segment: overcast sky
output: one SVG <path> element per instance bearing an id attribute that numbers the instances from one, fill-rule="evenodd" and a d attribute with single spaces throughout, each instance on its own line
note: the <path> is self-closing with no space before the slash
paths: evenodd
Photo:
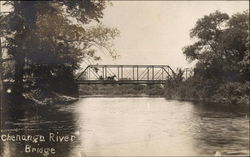
<path id="1" fill-rule="evenodd" d="M 194 63 L 190 64 L 187 62 L 185 57 L 182 53 L 182 49 L 183 47 L 192 43 L 192 41 L 189 36 L 190 29 L 192 29 L 198 19 L 215 11 L 216 10 L 227 13 L 231 15 L 235 13 L 244 11 L 249 9 L 249 1 L 112 1 L 113 6 L 108 6 L 104 11 L 104 18 L 102 19 L 102 23 L 110 27 L 118 28 L 120 32 L 120 37 L 116 38 L 114 42 L 114 47 L 121 58 L 112 61 L 111 57 L 100 52 L 98 54 L 102 56 L 102 61 L 98 61 L 99 64 L 160 64 L 169 65 L 174 68 L 179 67 L 192 67 Z M 83 66 L 87 63 L 91 63 L 84 61 Z M 2 8 L 2 11 L 6 11 L 6 8 Z"/>
<path id="2" fill-rule="evenodd" d="M 120 30 L 120 36 L 114 42 L 116 51 L 120 54 L 120 58 L 114 61 L 107 56 L 102 56 L 103 60 L 101 63 L 106 64 L 166 64 L 172 66 L 173 68 L 180 67 L 191 67 L 194 65 L 188 63 L 182 53 L 182 48 L 187 45 L 193 43 L 189 36 L 190 29 L 193 28 L 197 20 L 205 15 L 206 15 L 217 10 L 228 13 L 229 15 L 249 9 L 249 1 L 179 1 L 113 1 L 113 6 L 108 6 L 104 12 L 104 17 L 102 21 L 105 25 L 116 28 Z"/>

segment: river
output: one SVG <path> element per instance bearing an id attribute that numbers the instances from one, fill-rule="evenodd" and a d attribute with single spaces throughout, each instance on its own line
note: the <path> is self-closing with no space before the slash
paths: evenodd
<path id="1" fill-rule="evenodd" d="M 242 107 L 230 107 L 225 105 L 197 103 L 181 101 L 167 100 L 163 98 L 137 97 L 108 98 L 94 97 L 82 98 L 78 101 L 66 106 L 59 104 L 49 108 L 45 108 L 41 107 L 31 112 L 27 112 L 11 115 L 3 121 L 1 135 L 41 135 L 45 136 L 45 141 L 38 142 L 30 141 L 1 141 L 1 157 L 36 157 L 45 156 L 68 157 L 99 156 L 177 156 L 181 155 L 186 156 L 211 155 L 213 156 L 216 152 L 223 155 L 249 155 L 249 109 Z M 73 141 L 66 142 L 49 141 L 48 133 L 52 133 L 62 137 L 76 137 Z M 27 144 L 36 148 L 51 148 L 55 149 L 55 154 L 50 153 L 32 152 L 25 150 Z"/>

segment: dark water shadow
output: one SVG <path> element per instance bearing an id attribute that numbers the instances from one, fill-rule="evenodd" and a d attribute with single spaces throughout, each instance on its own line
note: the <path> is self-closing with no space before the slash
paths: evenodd
<path id="1" fill-rule="evenodd" d="M 249 155 L 249 105 L 234 105 L 213 103 L 195 102 L 194 105 L 194 114 L 197 118 L 195 124 L 195 126 L 191 127 L 195 133 L 194 139 L 197 141 L 196 145 L 198 149 L 199 147 L 200 154 L 215 154 L 218 150 L 223 155 Z"/>
<path id="2" fill-rule="evenodd" d="M 67 105 L 61 105 L 39 106 L 40 105 L 27 106 L 27 108 L 22 104 L 14 110 L 9 110 L 2 113 L 1 124 L 1 140 L 0 138 L 1 146 L 1 157 L 38 157 L 42 156 L 65 157 L 70 157 L 71 151 L 75 146 L 79 144 L 78 136 L 76 133 L 76 125 L 75 123 L 76 119 L 72 111 L 64 110 L 60 110 Z M 74 106 L 70 104 L 66 106 Z"/>

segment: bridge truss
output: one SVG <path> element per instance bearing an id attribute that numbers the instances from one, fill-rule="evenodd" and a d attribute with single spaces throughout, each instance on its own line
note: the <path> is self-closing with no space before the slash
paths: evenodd
<path id="1" fill-rule="evenodd" d="M 166 65 L 89 65 L 78 75 L 77 80 L 76 78 L 78 84 L 165 84 L 167 80 L 171 79 L 175 79 L 175 73 L 171 68 L 170 66 Z"/>

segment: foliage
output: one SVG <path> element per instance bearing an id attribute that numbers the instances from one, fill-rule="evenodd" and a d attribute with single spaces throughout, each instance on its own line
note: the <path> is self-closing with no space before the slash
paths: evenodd
<path id="1" fill-rule="evenodd" d="M 137 85 L 123 84 L 119 85 L 117 84 L 113 84 L 103 85 L 99 84 L 97 85 L 81 85 L 80 88 L 80 94 L 85 95 L 101 95 L 120 96 L 163 96 L 164 94 L 164 88 L 159 85 Z"/>
<path id="2" fill-rule="evenodd" d="M 214 100 L 221 103 L 236 104 L 236 103 L 245 104 L 249 104 L 249 99 L 250 89 L 249 82 L 244 83 L 234 82 L 236 83 L 228 82 L 220 85 L 219 87 L 215 92 L 212 98 Z"/>
<path id="3" fill-rule="evenodd" d="M 91 57 L 97 60 L 101 58 L 95 53 L 97 48 L 104 48 L 114 58 L 115 54 L 112 48 L 112 40 L 120 33 L 115 29 L 106 27 L 100 24 L 99 21 L 103 16 L 103 9 L 105 9 L 107 3 L 102 0 L 95 1 L 89 0 L 85 0 L 83 1 L 8 1 L 4 3 L 7 5 L 12 6 L 12 12 L 7 15 L 1 27 L 5 36 L 7 43 L 8 55 L 13 58 L 15 65 L 13 66 L 14 72 L 14 90 L 15 94 L 22 95 L 24 88 L 43 88 L 53 88 L 51 90 L 68 91 L 68 93 L 77 92 L 74 83 L 74 72 L 85 57 Z M 91 21 L 96 21 L 99 23 L 95 26 L 87 26 Z M 69 87 L 74 87 L 74 89 L 70 89 Z"/>
<path id="4" fill-rule="evenodd" d="M 184 72 L 186 72 L 182 69 L 181 68 L 177 68 L 175 76 L 175 80 L 178 82 L 180 82 L 184 80 Z"/>
<path id="5" fill-rule="evenodd" d="M 183 52 L 190 61 L 196 60 L 198 61 L 194 70 L 196 75 L 199 75 L 204 78 L 212 79 L 216 79 L 222 81 L 239 81 L 246 80 L 247 76 L 249 76 L 245 72 L 250 62 L 246 62 L 249 57 L 249 45 L 246 43 L 249 43 L 249 15 L 248 11 L 241 13 L 236 14 L 231 17 L 224 13 L 217 11 L 198 20 L 195 27 L 191 30 L 190 37 L 198 39 L 194 44 L 184 47 Z"/>
<path id="6" fill-rule="evenodd" d="M 231 17 L 225 13 L 222 13 L 218 11 L 205 16 L 197 21 L 195 26 L 190 33 L 191 38 L 195 38 L 196 42 L 183 48 L 183 52 L 189 61 L 197 61 L 194 70 L 194 75 L 185 81 L 181 80 L 175 82 L 170 80 L 166 85 L 166 97 L 174 99 L 197 100 L 233 104 L 249 104 L 249 58 L 250 60 L 249 51 L 249 10 L 232 15 Z"/>

